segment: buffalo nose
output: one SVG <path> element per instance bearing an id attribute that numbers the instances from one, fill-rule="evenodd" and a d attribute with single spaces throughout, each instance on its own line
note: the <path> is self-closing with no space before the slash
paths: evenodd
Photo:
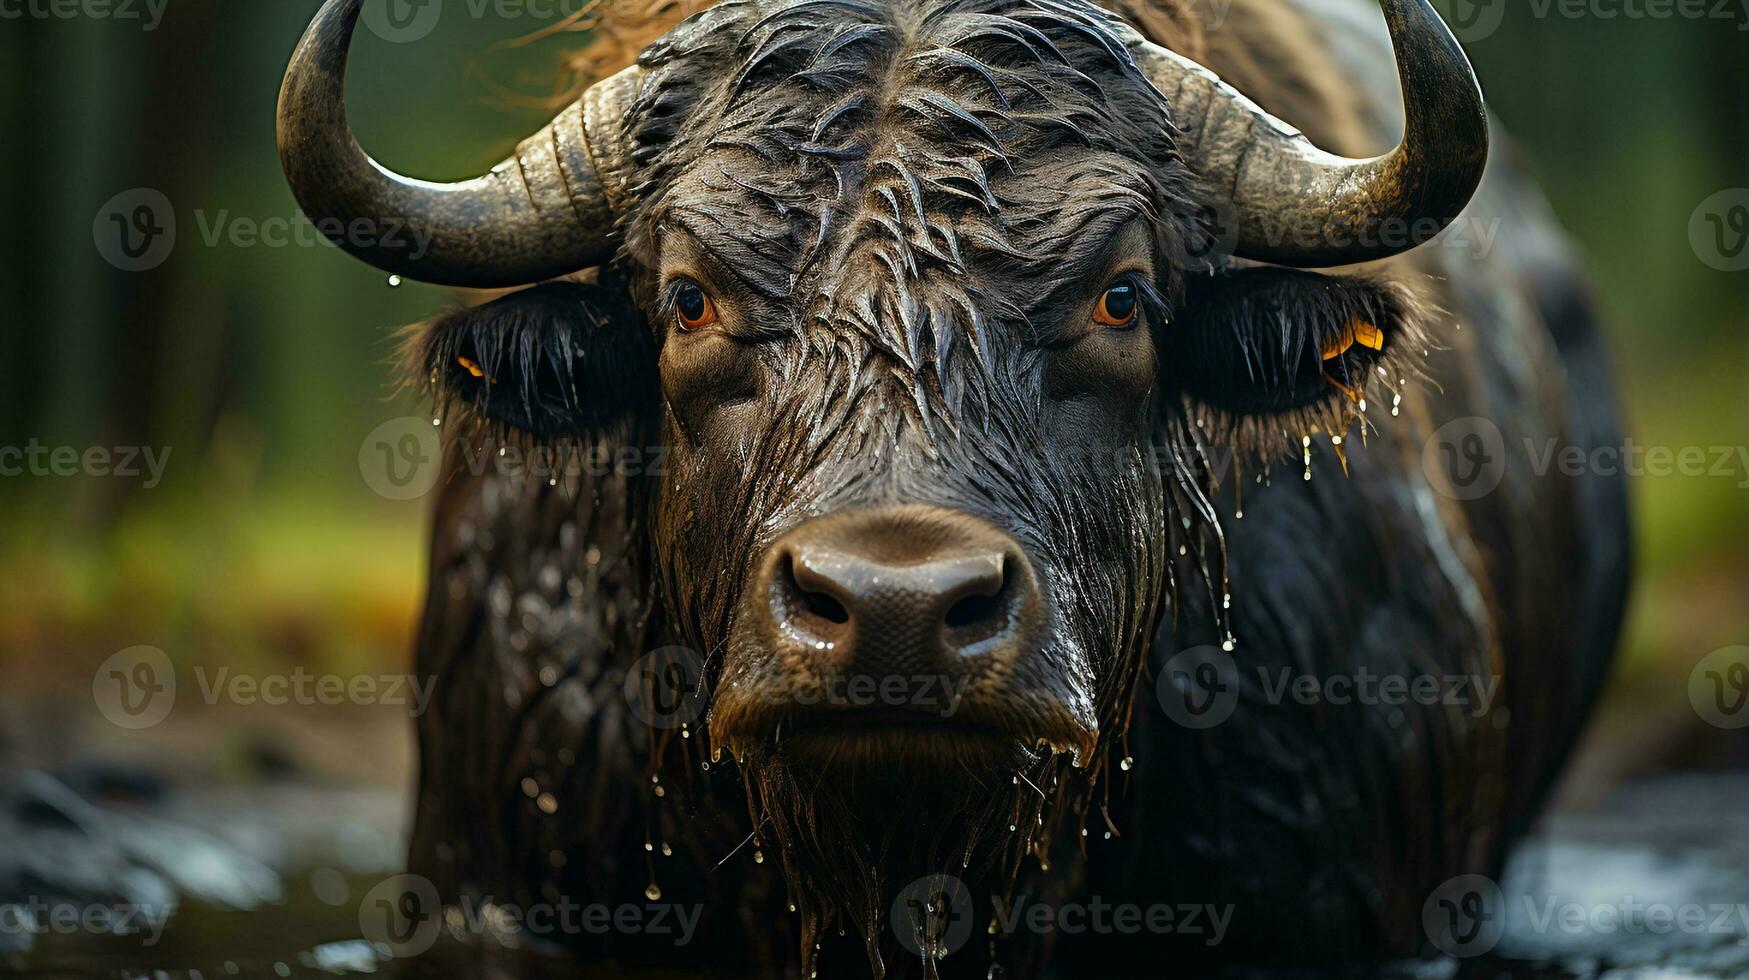
<path id="1" fill-rule="evenodd" d="M 807 521 L 779 539 L 768 556 L 764 579 L 774 645 L 821 664 L 870 675 L 964 674 L 977 662 L 1012 660 L 1026 650 L 1038 603 L 1038 584 L 1025 553 L 1011 536 L 979 518 L 941 508 L 915 506 L 831 515 Z"/>

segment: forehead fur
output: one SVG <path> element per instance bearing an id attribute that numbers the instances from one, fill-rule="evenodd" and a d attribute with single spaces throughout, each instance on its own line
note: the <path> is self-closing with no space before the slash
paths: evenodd
<path id="1" fill-rule="evenodd" d="M 728 2 L 691 19 L 651 47 L 641 61 L 650 74 L 629 124 L 641 175 L 627 240 L 648 242 L 659 224 L 679 224 L 754 290 L 790 301 L 805 320 L 856 332 L 912 368 L 941 354 L 963 332 L 979 343 L 988 320 L 1052 329 L 1039 310 L 1092 274 L 1118 229 L 1136 218 L 1150 223 L 1161 248 L 1176 252 L 1187 183 L 1163 100 L 1136 68 L 1110 13 L 1077 0 L 805 0 Z"/>

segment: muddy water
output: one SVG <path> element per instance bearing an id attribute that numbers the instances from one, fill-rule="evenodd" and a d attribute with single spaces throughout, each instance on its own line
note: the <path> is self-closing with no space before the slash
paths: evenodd
<path id="1" fill-rule="evenodd" d="M 135 762 L 140 770 L 174 773 L 175 790 L 134 787 L 124 778 L 104 792 L 74 780 L 33 781 L 45 770 L 77 770 L 115 750 L 113 740 L 81 744 L 62 729 L 28 726 L 26 732 L 59 732 L 10 761 L 0 758 L 0 977 L 52 978 L 147 977 L 186 980 L 232 977 L 324 977 L 365 974 L 483 980 L 579 976 L 575 966 L 524 953 L 492 955 L 442 945 L 414 962 L 398 961 L 364 940 L 360 911 L 370 890 L 398 871 L 405 850 L 406 799 L 412 766 L 404 719 L 390 716 L 361 723 L 325 717 L 276 736 L 291 750 L 245 753 L 258 761 L 239 772 L 236 750 L 217 734 L 241 729 L 238 718 L 205 719 L 181 732 L 168 723 L 152 735 L 160 750 Z M 1736 756 L 1711 775 L 1662 775 L 1619 783 L 1622 773 L 1592 774 L 1573 781 L 1602 788 L 1559 807 L 1520 851 L 1485 911 L 1500 927 L 1460 958 L 1398 964 L 1377 977 L 1428 980 L 1591 978 L 1654 980 L 1749 977 L 1749 774 Z M 5 904 L 46 892 L 60 902 L 87 908 L 118 897 L 148 906 L 174 901 L 175 912 L 148 931 L 123 936 L 88 927 L 20 929 Z M 1624 757 L 1618 745 L 1601 756 Z M 1700 761 L 1687 750 L 1668 754 Z"/>
<path id="2" fill-rule="evenodd" d="M 398 962 L 362 938 L 358 908 L 365 892 L 395 870 L 401 805 L 391 792 L 280 786 L 270 790 L 196 795 L 176 805 L 177 826 L 210 836 L 211 846 L 195 860 L 205 867 L 181 869 L 182 878 L 206 877 L 211 900 L 184 901 L 156 937 L 42 929 L 34 934 L 31 952 L 0 957 L 0 974 L 30 978 L 160 977 L 172 980 L 242 977 L 316 977 L 363 974 L 468 978 L 576 976 L 566 965 L 526 954 L 481 956 L 442 947 L 414 962 Z M 1628 784 L 1587 811 L 1555 814 L 1521 852 L 1501 887 L 1498 908 L 1505 930 L 1482 956 L 1394 965 L 1379 976 L 1420 980 L 1474 980 L 1478 978 L 1749 978 L 1749 776 L 1669 776 Z M 269 888 L 256 881 L 257 901 L 237 901 L 251 893 L 226 878 L 248 878 L 260 868 L 272 868 Z M 164 843 L 186 849 L 191 839 L 181 835 Z"/>

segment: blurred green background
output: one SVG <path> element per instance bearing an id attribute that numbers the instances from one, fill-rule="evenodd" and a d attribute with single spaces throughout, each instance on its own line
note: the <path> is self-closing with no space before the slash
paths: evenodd
<path id="1" fill-rule="evenodd" d="M 120 478 L 0 477 L 0 661 L 13 681 L 89 685 L 90 667 L 121 647 L 150 642 L 182 660 L 293 663 L 349 669 L 404 663 L 424 576 L 424 502 L 388 502 L 361 479 L 358 452 L 366 434 L 384 421 L 421 411 L 391 386 L 391 327 L 419 320 L 455 297 L 415 283 L 391 289 L 384 277 L 321 243 L 245 247 L 207 239 L 211 228 L 297 216 L 276 160 L 273 110 L 286 58 L 319 0 L 170 0 L 160 26 L 92 18 L 0 20 L 0 175 L 7 233 L 0 241 L 5 367 L 0 389 L 0 446 L 167 446 L 171 454 L 161 486 Z M 1605 302 L 1634 442 L 1671 447 L 1749 444 L 1749 273 L 1720 273 L 1699 260 L 1689 242 L 1690 217 L 1705 198 L 1749 180 L 1749 12 L 1734 20 L 1537 17 L 1535 4 L 1511 3 L 1499 30 L 1468 45 L 1489 97 L 1587 258 Z M 426 39 L 395 45 L 361 30 L 350 84 L 352 122 L 376 156 L 420 177 L 453 178 L 480 173 L 551 115 L 536 105 L 564 84 L 558 67 L 578 43 L 575 33 L 516 47 L 494 47 L 553 25 L 527 16 L 446 16 Z M 1682 683 L 1695 659 L 1749 635 L 1749 492 L 1733 477 L 1634 480 L 1641 571 L 1623 669 L 1631 691 L 1657 686 L 1644 711 L 1685 709 Z M 133 275 L 107 265 L 94 246 L 93 221 L 113 195 L 139 186 L 162 190 L 177 212 L 178 245 L 162 267 Z"/>

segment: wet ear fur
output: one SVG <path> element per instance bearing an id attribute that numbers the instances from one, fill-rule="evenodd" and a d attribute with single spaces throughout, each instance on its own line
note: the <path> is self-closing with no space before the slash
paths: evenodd
<path id="1" fill-rule="evenodd" d="M 642 314 L 633 306 L 624 282 L 602 271 L 595 282 L 557 281 L 520 291 L 478 307 L 457 310 L 413 329 L 403 347 L 403 361 L 411 382 L 429 391 L 442 418 L 462 418 L 503 438 L 548 443 L 571 440 L 586 442 L 621 431 L 638 418 L 654 416 L 659 400 L 656 346 Z"/>
<path id="2" fill-rule="evenodd" d="M 1387 400 L 1406 378 L 1419 377 L 1429 310 L 1402 284 L 1361 277 L 1341 277 L 1275 267 L 1263 267 L 1190 277 L 1173 320 L 1161 333 L 1162 391 L 1183 403 L 1209 436 L 1233 448 L 1261 452 L 1282 444 L 1281 432 L 1344 432 L 1366 398 Z"/>

